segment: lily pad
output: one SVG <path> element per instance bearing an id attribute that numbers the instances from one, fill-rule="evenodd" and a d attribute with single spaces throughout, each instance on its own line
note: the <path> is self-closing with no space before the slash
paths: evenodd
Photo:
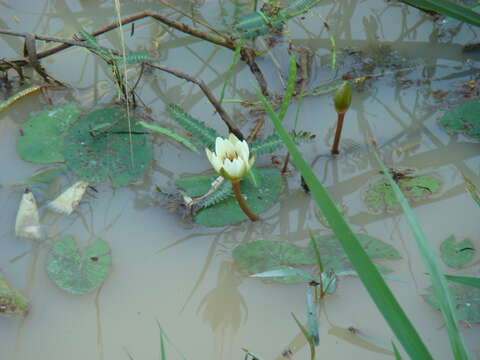
<path id="1" fill-rule="evenodd" d="M 77 245 L 75 239 L 72 235 L 66 235 L 57 242 L 49 252 L 47 260 L 47 272 L 50 278 L 63 290 L 72 294 L 78 295 L 82 295 L 93 291 L 103 283 L 110 272 L 112 260 L 108 244 L 103 240 L 99 238 L 89 245 L 82 254 Z"/>
<path id="2" fill-rule="evenodd" d="M 245 199 L 248 206 L 253 213 L 258 215 L 267 210 L 273 205 L 279 196 L 282 184 L 282 178 L 278 169 L 274 168 L 266 168 L 264 169 L 259 169 L 256 175 L 258 179 L 257 187 L 245 178 L 241 183 L 241 192 Z M 247 219 L 247 217 L 239 207 L 234 197 L 229 197 L 224 200 L 206 208 L 200 210 L 195 216 L 195 222 L 209 227 L 217 227 L 239 222 Z M 210 190 L 211 183 L 218 177 L 218 173 L 208 176 L 204 176 L 177 180 L 176 184 L 187 192 L 187 196 L 194 197 L 201 196 Z"/>
<path id="3" fill-rule="evenodd" d="M 293 274 L 293 272 L 286 273 L 285 269 L 293 266 L 304 265 L 314 265 L 317 263 L 315 257 L 314 252 L 311 246 L 306 248 L 297 246 L 286 242 L 276 241 L 256 241 L 246 244 L 240 245 L 233 250 L 232 255 L 235 262 L 252 274 L 263 273 L 261 277 L 268 277 L 268 271 L 276 270 L 275 273 L 270 274 L 272 280 L 284 283 L 301 283 L 306 281 L 306 276 L 303 274 Z M 317 243 L 325 270 L 328 271 L 332 270 L 337 274 L 348 273 L 353 268 L 340 244 L 333 234 L 321 236 L 316 238 Z M 397 250 L 392 246 L 378 239 L 364 234 L 355 234 L 371 259 L 400 259 L 401 257 Z M 378 268 L 383 273 L 388 273 L 392 271 L 381 264 Z M 323 280 L 327 280 L 326 275 L 322 275 Z"/>
<path id="4" fill-rule="evenodd" d="M 253 242 L 237 246 L 232 253 L 233 258 L 235 262 L 251 274 L 265 273 L 266 271 L 281 270 L 290 265 L 311 265 L 313 258 L 309 250 L 287 242 L 273 241 L 255 241 Z M 305 282 L 305 276 L 288 274 L 281 277 L 272 276 L 272 280 L 284 283 L 292 283 Z"/>
<path id="5" fill-rule="evenodd" d="M 29 306 L 28 302 L 24 296 L 18 291 L 13 288 L 0 273 L 0 315 L 17 315 L 26 316 L 29 311 Z"/>
<path id="6" fill-rule="evenodd" d="M 480 323 L 480 289 L 478 288 L 456 284 L 451 284 L 449 288 L 456 304 L 457 314 L 457 320 L 466 321 L 470 323 Z M 438 310 L 440 309 L 437 299 L 432 288 L 429 288 L 430 294 L 421 295 L 425 301 Z"/>
<path id="7" fill-rule="evenodd" d="M 480 109 L 480 101 L 476 99 L 456 106 L 443 115 L 443 116 L 440 120 L 440 125 L 450 134 L 455 134 L 460 133 L 476 139 L 480 139 L 480 120 L 478 116 Z"/>
<path id="8" fill-rule="evenodd" d="M 17 139 L 17 151 L 22 159 L 35 163 L 64 162 L 64 157 L 63 153 L 64 147 L 64 141 L 63 134 L 78 117 L 80 114 L 80 109 L 73 104 L 66 105 L 47 110 L 42 111 L 35 115 L 21 126 L 22 133 Z"/>
<path id="9" fill-rule="evenodd" d="M 456 268 L 460 267 L 469 263 L 472 259 L 474 255 L 475 251 L 472 243 L 469 239 L 465 239 L 461 241 L 457 241 L 454 235 L 449 236 L 440 246 L 441 255 L 442 259 L 448 266 Z"/>
<path id="10" fill-rule="evenodd" d="M 334 234 L 333 234 L 316 237 L 317 245 L 319 249 L 323 265 L 325 270 L 333 270 L 338 273 L 354 269 L 338 240 L 336 239 Z M 369 235 L 356 233 L 356 236 L 362 246 L 371 259 L 401 259 L 399 252 L 391 245 Z M 380 264 L 376 264 L 381 273 L 388 273 L 392 271 L 386 267 Z M 311 251 L 313 254 L 313 249 Z"/>
<path id="11" fill-rule="evenodd" d="M 374 212 L 385 211 L 393 211 L 401 207 L 387 179 L 382 178 L 371 185 L 367 191 L 364 200 L 368 207 Z M 411 176 L 398 180 L 398 184 L 407 199 L 414 201 L 417 201 L 436 193 L 440 190 L 441 182 L 437 177 L 429 175 L 423 176 Z"/>
<path id="12" fill-rule="evenodd" d="M 143 131 L 143 127 L 137 124 L 134 119 L 130 119 L 131 128 L 129 133 L 129 126 L 124 112 L 118 109 L 107 108 L 94 111 L 70 128 L 65 138 L 65 160 L 69 168 L 82 179 L 91 182 L 105 182 L 110 179 L 114 186 L 122 186 L 127 185 L 140 178 L 149 169 L 152 158 L 152 147 L 151 136 Z"/>

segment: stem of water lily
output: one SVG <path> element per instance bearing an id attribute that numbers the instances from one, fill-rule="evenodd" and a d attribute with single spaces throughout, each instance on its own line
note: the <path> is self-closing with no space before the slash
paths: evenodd
<path id="1" fill-rule="evenodd" d="M 339 143 L 343 126 L 345 112 L 341 113 L 338 113 L 337 124 L 335 136 L 333 145 L 331 151 L 332 154 L 339 154 Z"/>
<path id="2" fill-rule="evenodd" d="M 258 221 L 259 217 L 252 213 L 248 207 L 241 193 L 240 186 L 240 180 L 231 180 L 232 188 L 234 192 L 235 196 L 236 199 L 240 207 L 245 214 L 249 217 L 251 221 Z"/>

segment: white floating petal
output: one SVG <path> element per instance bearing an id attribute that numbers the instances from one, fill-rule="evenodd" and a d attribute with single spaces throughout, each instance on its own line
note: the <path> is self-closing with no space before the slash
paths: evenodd
<path id="1" fill-rule="evenodd" d="M 39 217 L 37 204 L 33 194 L 30 190 L 26 189 L 24 193 L 20 202 L 19 209 L 16 217 L 15 232 L 16 236 L 21 237 L 38 240 L 43 237 L 39 221 Z"/>
<path id="2" fill-rule="evenodd" d="M 81 180 L 76 183 L 66 190 L 49 204 L 48 208 L 55 212 L 62 214 L 70 215 L 75 209 L 84 195 L 85 191 L 89 184 L 88 182 Z"/>

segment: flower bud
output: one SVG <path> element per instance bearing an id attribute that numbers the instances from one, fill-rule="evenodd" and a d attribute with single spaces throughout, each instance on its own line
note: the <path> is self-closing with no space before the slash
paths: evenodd
<path id="1" fill-rule="evenodd" d="M 341 114 L 347 112 L 351 104 L 352 96 L 352 88 L 349 82 L 345 81 L 337 90 L 335 94 L 334 101 L 334 105 L 337 113 Z"/>

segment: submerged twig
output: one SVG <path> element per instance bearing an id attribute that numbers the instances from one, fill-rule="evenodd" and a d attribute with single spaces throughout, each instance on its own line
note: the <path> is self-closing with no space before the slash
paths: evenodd
<path id="1" fill-rule="evenodd" d="M 234 134 L 239 140 L 243 140 L 245 138 L 242 133 L 234 124 L 234 123 L 210 90 L 203 81 L 194 77 L 190 75 L 167 67 L 163 65 L 157 65 L 146 63 L 149 66 L 169 73 L 175 76 L 194 83 L 199 86 L 210 102 L 215 108 L 220 116 L 227 126 L 230 132 Z"/>

